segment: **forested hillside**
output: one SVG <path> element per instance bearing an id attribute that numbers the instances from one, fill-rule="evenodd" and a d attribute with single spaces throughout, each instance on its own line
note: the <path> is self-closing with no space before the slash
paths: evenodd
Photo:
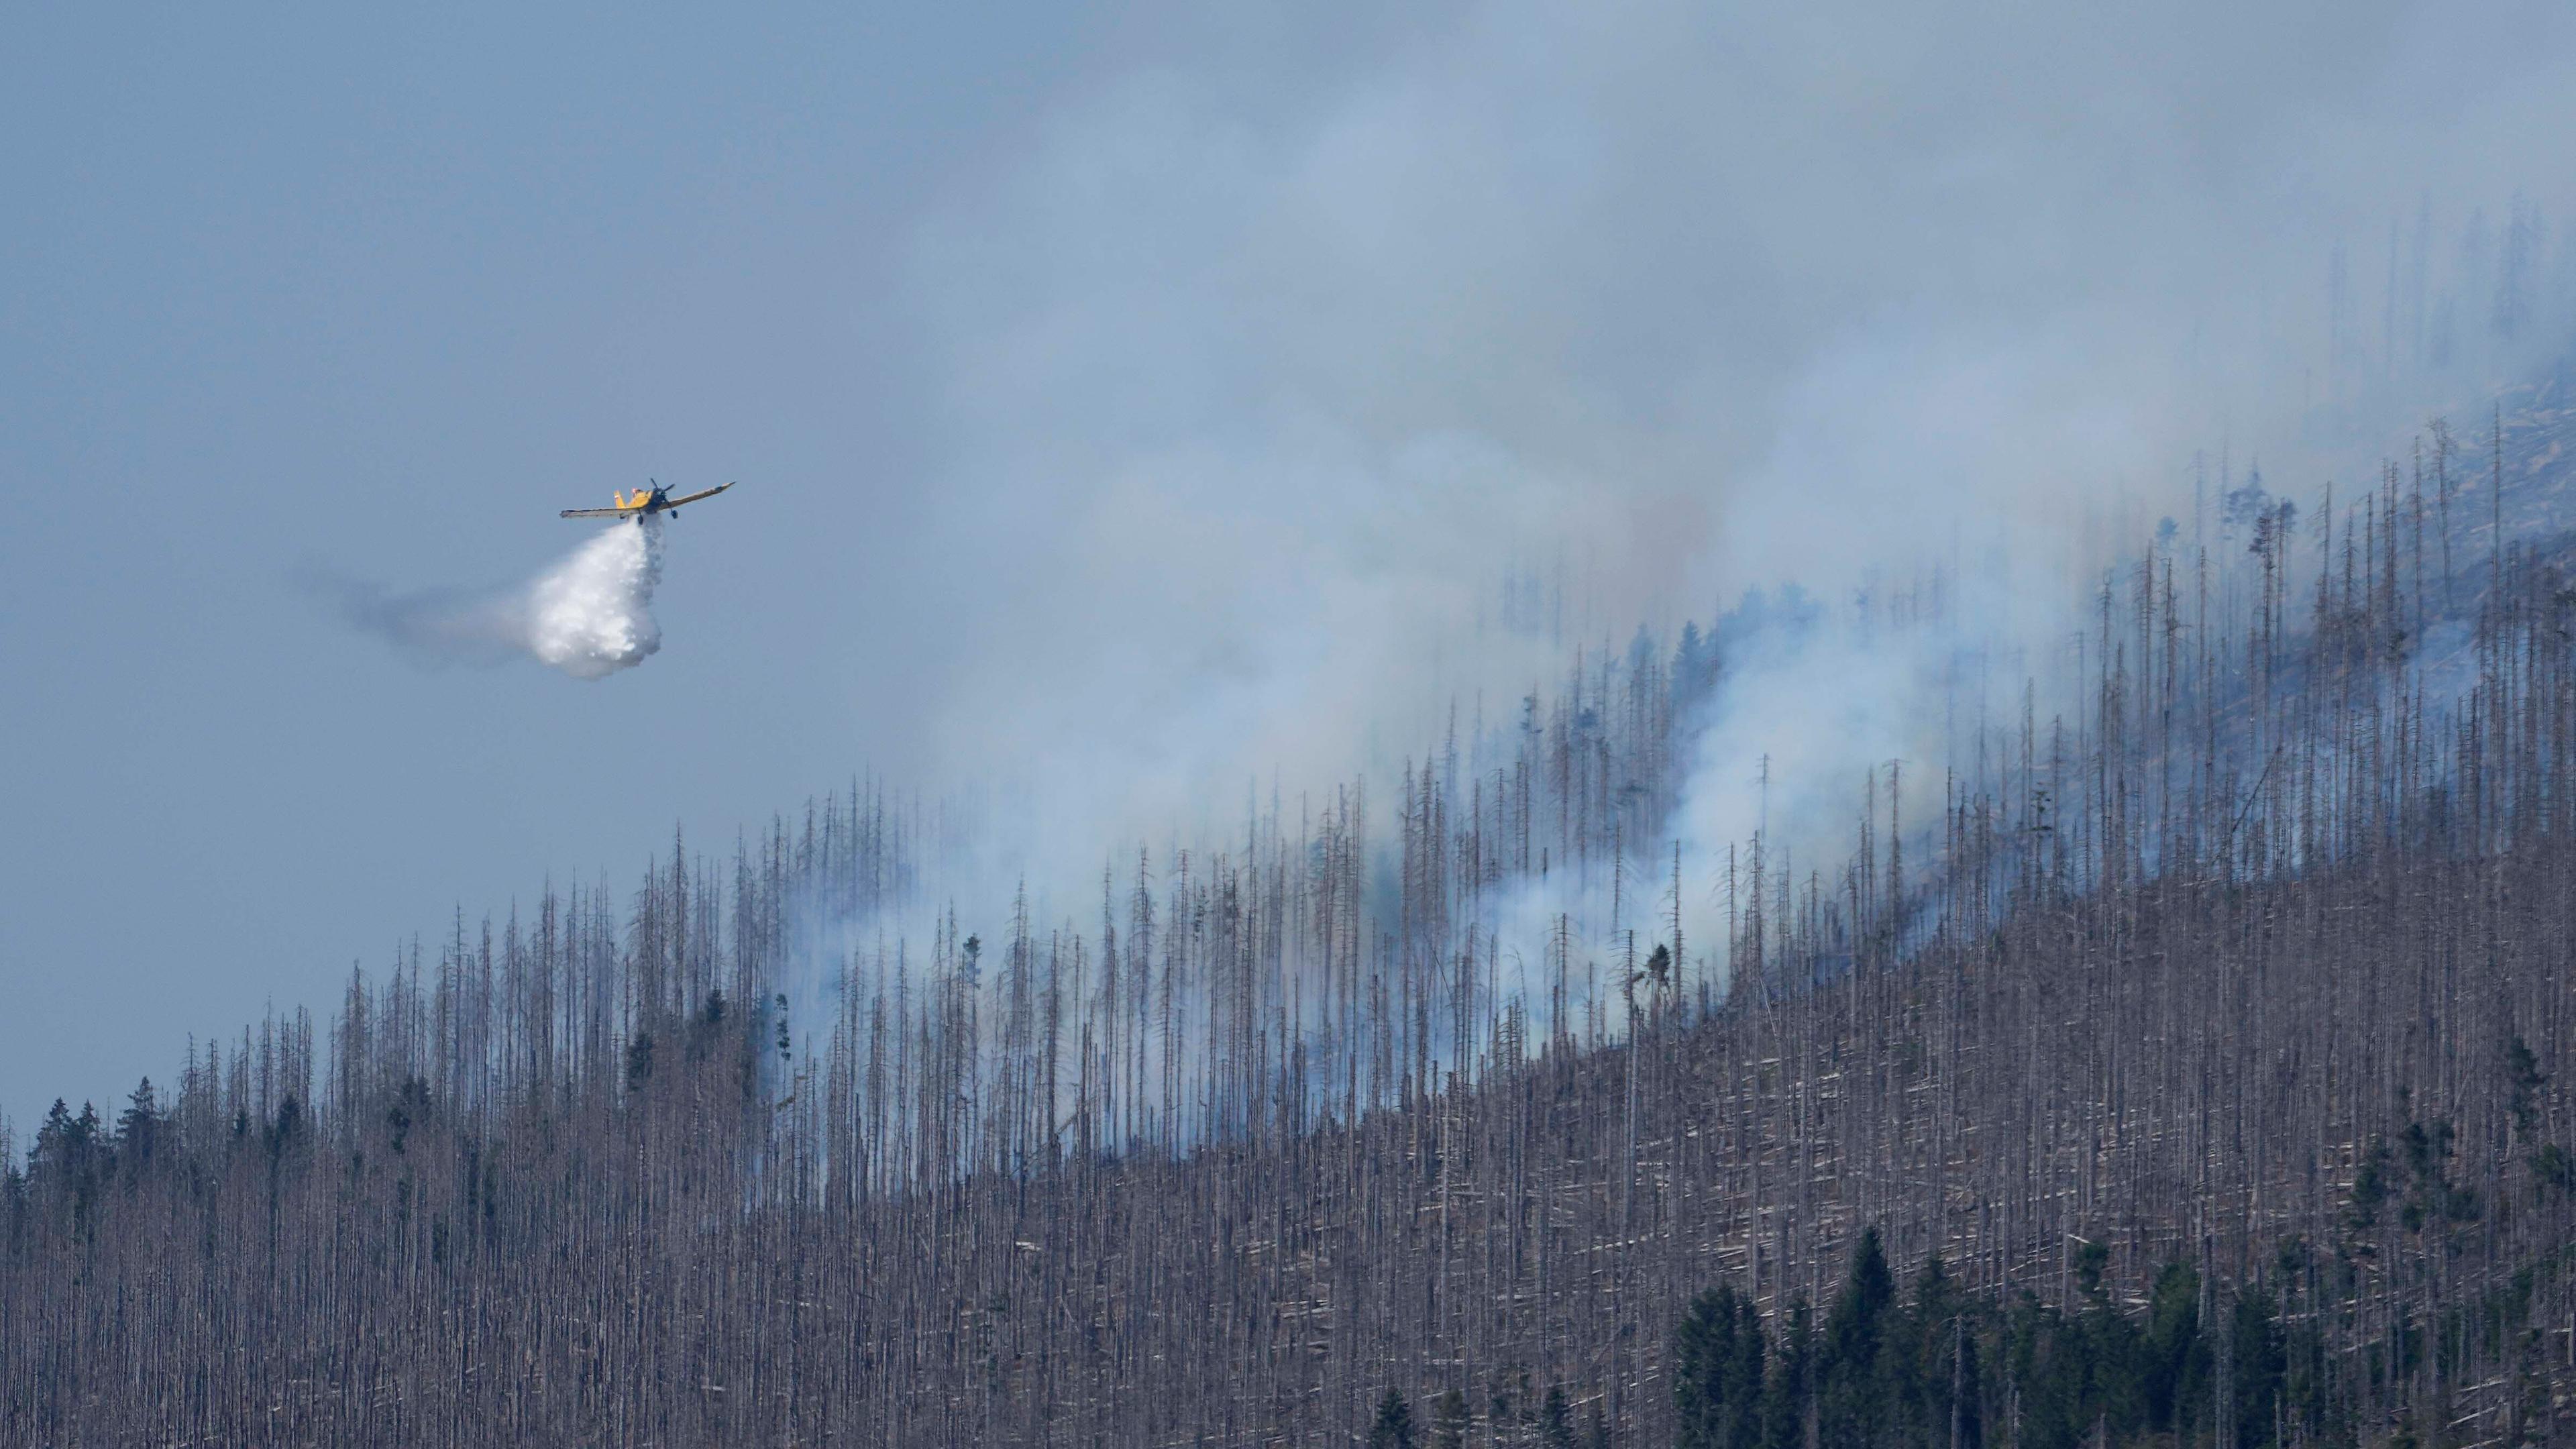
<path id="1" fill-rule="evenodd" d="M 1771 832 L 1681 844 L 1697 736 L 1749 651 L 1801 648 L 1809 604 L 1758 598 L 1674 639 L 1576 650 L 1559 687 L 1426 744 L 1396 786 L 1257 801 L 1221 850 L 1118 852 L 1080 911 L 946 905 L 926 937 L 890 927 L 939 855 L 941 812 L 871 783 L 711 860 L 674 849 L 635 889 L 583 884 L 453 932 L 325 1011 L 271 1019 L 112 1112 L 58 1108 L 0 1180 L 0 1443 L 1354 1443 L 1889 1444 L 2556 1442 L 2576 1434 L 2576 1104 L 2567 1097 L 2576 869 L 2576 582 L 2564 537 L 2507 526 L 2565 477 L 2547 398 L 2302 507 L 2222 473 L 2205 527 L 2164 529 L 2104 579 L 2064 698 L 1947 644 L 1956 581 L 1935 570 L 1856 606 L 1875 635 L 1932 639 L 1971 697 L 1945 763 L 1864 762 L 1834 854 Z M 820 958 L 833 970 L 819 1021 L 799 977 Z"/>

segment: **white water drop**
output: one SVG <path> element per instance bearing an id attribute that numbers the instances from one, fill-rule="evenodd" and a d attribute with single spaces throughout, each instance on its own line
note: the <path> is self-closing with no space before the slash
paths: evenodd
<path id="1" fill-rule="evenodd" d="M 540 660 L 582 679 L 596 679 L 637 664 L 660 649 L 660 630 L 650 608 L 660 574 L 663 544 L 663 521 L 648 516 L 636 523 L 615 523 L 529 586 L 526 602 L 526 648 Z"/>

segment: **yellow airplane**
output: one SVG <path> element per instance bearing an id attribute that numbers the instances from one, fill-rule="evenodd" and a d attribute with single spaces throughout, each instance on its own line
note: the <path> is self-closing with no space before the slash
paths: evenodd
<path id="1" fill-rule="evenodd" d="M 693 494 L 674 499 L 669 497 L 666 489 L 656 482 L 649 490 L 636 490 L 630 498 L 622 489 L 613 493 L 614 508 L 568 509 L 560 511 L 563 518 L 635 518 L 639 523 L 646 515 L 668 513 L 674 516 L 680 506 L 712 497 L 736 485 L 731 482 Z"/>

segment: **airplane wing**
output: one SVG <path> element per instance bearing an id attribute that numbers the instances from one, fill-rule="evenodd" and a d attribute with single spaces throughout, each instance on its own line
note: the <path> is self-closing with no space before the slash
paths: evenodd
<path id="1" fill-rule="evenodd" d="M 585 518 L 620 518 L 631 516 L 634 510 L 615 508 L 601 509 L 600 508 L 562 510 L 560 516 L 564 518 L 580 519 Z"/>
<path id="2" fill-rule="evenodd" d="M 714 496 L 734 486 L 733 481 L 713 488 L 683 497 L 668 500 L 665 507 L 674 508 Z"/>

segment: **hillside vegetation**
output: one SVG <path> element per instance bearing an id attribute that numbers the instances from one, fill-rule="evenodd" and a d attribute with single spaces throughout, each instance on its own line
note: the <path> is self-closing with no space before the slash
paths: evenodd
<path id="1" fill-rule="evenodd" d="M 2231 476 L 2197 541 L 2170 529 L 2103 581 L 2075 705 L 2044 713 L 2033 690 L 1962 731 L 1949 770 L 1881 762 L 1857 786 L 1847 846 L 1827 862 L 1756 833 L 1689 881 L 1668 830 L 1699 723 L 1756 631 L 1797 644 L 1798 602 L 1756 601 L 1677 641 L 1581 652 L 1559 690 L 1426 749 L 1390 800 L 1358 787 L 1254 809 L 1223 853 L 1121 859 L 1079 920 L 946 915 L 926 942 L 865 927 L 918 889 L 938 814 L 867 786 L 710 863 L 679 848 L 633 891 L 578 886 L 351 984 L 335 1011 L 272 1019 L 112 1115 L 59 1108 L 0 1182 L 0 1443 L 1226 1444 L 1387 1442 L 1700 1444 L 2553 1443 L 2576 1433 L 2576 1106 L 2566 1094 L 2576 898 L 2576 585 L 2553 538 L 2506 544 L 2504 488 L 2555 488 L 2557 414 L 2534 406 L 2473 452 L 2444 431 L 2374 488 L 2300 509 Z M 1951 585 L 1939 574 L 1866 603 L 1870 629 L 1939 636 Z M 839 974 L 826 1021 L 796 1020 L 788 975 L 825 949 Z M 1723 942 L 1684 938 L 1690 893 L 1724 902 Z"/>

